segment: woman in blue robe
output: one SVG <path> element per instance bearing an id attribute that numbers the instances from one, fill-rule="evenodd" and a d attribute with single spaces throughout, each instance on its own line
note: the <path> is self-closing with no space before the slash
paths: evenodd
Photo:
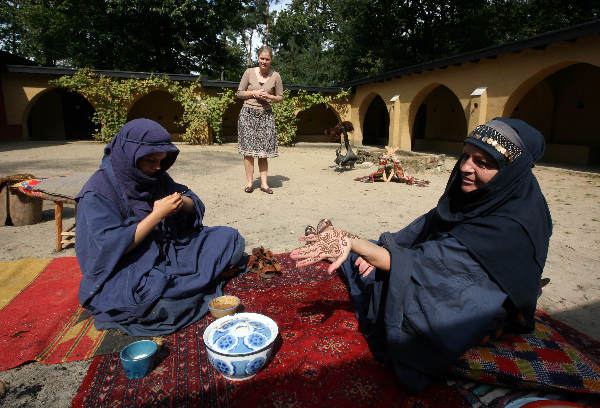
<path id="1" fill-rule="evenodd" d="M 436 207 L 396 233 L 383 232 L 378 241 L 363 240 L 343 230 L 333 230 L 300 238 L 312 244 L 294 250 L 291 255 L 300 267 L 325 259 L 331 261 L 330 274 L 340 267 L 346 278 L 361 328 L 375 356 L 390 364 L 401 382 L 413 389 L 425 389 L 432 379 L 443 375 L 449 365 L 469 348 L 502 331 L 530 331 L 533 327 L 533 319 L 552 228 L 552 223 L 547 203 L 531 170 L 535 162 L 542 157 L 545 147 L 544 138 L 538 131 L 521 120 L 498 118 L 476 128 L 465 140 L 463 151 L 452 172 L 445 190 Z"/>
<path id="2" fill-rule="evenodd" d="M 221 294 L 226 275 L 244 267 L 243 255 L 245 240 L 236 230 L 225 226 L 207 227 L 202 224 L 205 207 L 201 200 L 185 186 L 174 182 L 166 172 L 176 160 L 179 150 L 171 143 L 169 133 L 156 122 L 146 119 L 136 119 L 125 124 L 106 147 L 100 168 L 91 177 L 77 196 L 76 239 L 75 250 L 83 276 L 80 284 L 79 299 L 82 306 L 92 315 L 97 329 L 117 328 L 133 336 L 150 336 L 171 333 L 196 321 L 206 313 L 209 300 Z"/>

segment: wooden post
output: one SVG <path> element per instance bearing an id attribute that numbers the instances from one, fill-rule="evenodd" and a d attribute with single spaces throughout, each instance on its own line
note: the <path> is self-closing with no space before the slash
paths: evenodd
<path id="1" fill-rule="evenodd" d="M 63 202 L 59 201 L 55 203 L 55 214 L 54 212 L 56 231 L 56 251 L 59 252 L 62 250 L 62 242 L 61 244 L 62 236 L 62 218 Z"/>

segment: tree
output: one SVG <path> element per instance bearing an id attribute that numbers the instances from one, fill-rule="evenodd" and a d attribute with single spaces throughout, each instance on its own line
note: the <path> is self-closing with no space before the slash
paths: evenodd
<path id="1" fill-rule="evenodd" d="M 520 39 L 594 19 L 600 18 L 600 1 L 594 0 L 293 0 L 287 9 L 275 14 L 272 7 L 278 0 L 5 0 L 0 3 L 0 48 L 43 64 L 139 71 L 184 72 L 197 71 L 216 79 L 238 80 L 245 67 L 253 65 L 253 56 L 258 46 L 266 43 L 274 47 L 274 68 L 280 71 L 284 82 L 302 85 L 333 85 L 403 67 Z M 261 40 L 256 45 L 256 34 Z"/>
<path id="2" fill-rule="evenodd" d="M 288 9 L 279 14 L 273 30 L 273 44 L 277 51 L 277 66 L 284 80 L 301 84 L 326 85 L 374 75 L 387 71 L 511 41 L 562 28 L 600 17 L 600 2 L 593 0 L 415 0 L 408 1 L 378 0 L 293 0 Z"/>
<path id="3" fill-rule="evenodd" d="M 17 16 L 19 1 L 2 1 L 0 4 L 0 41 L 3 49 L 12 54 L 20 54 L 19 46 L 20 40 L 20 34 L 22 30 Z"/>
<path id="4" fill-rule="evenodd" d="M 253 55 L 258 48 L 264 44 L 270 44 L 270 33 L 271 21 L 275 18 L 276 13 L 271 11 L 271 5 L 276 5 L 280 0 L 246 0 L 244 5 L 232 23 L 230 30 L 230 43 L 235 44 L 242 50 L 245 56 L 245 64 L 247 68 L 254 64 Z M 256 36 L 261 37 L 261 43 L 255 45 L 254 40 Z"/>
<path id="5" fill-rule="evenodd" d="M 285 82 L 301 85 L 332 85 L 339 81 L 340 58 L 336 54 L 332 41 L 338 23 L 333 16 L 332 2 L 320 0 L 295 1 L 290 4 L 288 8 L 279 13 L 272 29 L 271 39 L 275 52 L 274 63 Z"/>
<path id="6" fill-rule="evenodd" d="M 224 35 L 225 30 L 241 8 L 242 0 L 20 0 L 14 7 L 17 23 L 11 25 L 16 32 L 18 54 L 33 58 L 40 63 L 48 65 L 63 64 L 78 67 L 88 66 L 99 69 L 171 72 L 182 72 L 199 71 L 217 78 L 221 73 L 222 67 L 240 62 L 229 51 Z M 3 49 L 7 37 L 2 36 Z"/>

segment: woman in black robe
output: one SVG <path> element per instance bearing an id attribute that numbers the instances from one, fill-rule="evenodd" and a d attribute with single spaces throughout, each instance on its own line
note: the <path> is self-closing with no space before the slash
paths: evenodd
<path id="1" fill-rule="evenodd" d="M 432 378 L 438 377 L 465 351 L 499 330 L 528 331 L 532 328 L 541 275 L 545 264 L 552 224 L 547 204 L 531 168 L 542 157 L 545 147 L 544 138 L 538 131 L 521 120 L 497 118 L 475 128 L 465 140 L 463 152 L 452 172 L 445 190 L 436 207 L 397 233 L 383 233 L 377 242 L 364 240 L 343 230 L 330 230 L 300 239 L 312 243 L 291 252 L 299 267 L 325 259 L 331 261 L 330 273 L 340 268 L 347 280 L 361 328 L 375 356 L 390 363 L 401 382 L 414 389 L 424 389 Z"/>

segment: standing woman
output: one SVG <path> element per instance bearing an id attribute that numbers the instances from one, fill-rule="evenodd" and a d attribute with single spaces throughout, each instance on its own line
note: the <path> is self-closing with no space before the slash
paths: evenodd
<path id="1" fill-rule="evenodd" d="M 237 93 L 237 97 L 245 100 L 238 119 L 238 152 L 244 156 L 244 163 L 247 180 L 247 184 L 244 191 L 250 194 L 253 190 L 254 164 L 254 157 L 257 157 L 261 181 L 260 190 L 268 194 L 274 193 L 268 184 L 268 158 L 278 157 L 277 136 L 276 127 L 270 103 L 283 101 L 283 87 L 280 75 L 276 72 L 270 69 L 272 58 L 272 49 L 268 46 L 262 46 L 258 51 L 259 66 L 247 69 L 242 76 Z"/>

